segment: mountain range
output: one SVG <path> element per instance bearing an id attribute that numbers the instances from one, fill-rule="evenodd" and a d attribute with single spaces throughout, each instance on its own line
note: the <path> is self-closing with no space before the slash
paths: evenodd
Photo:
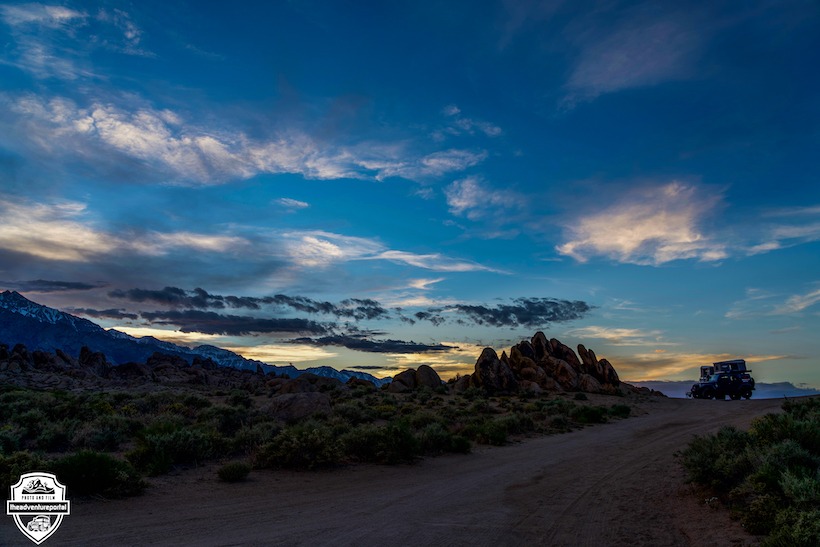
<path id="1" fill-rule="evenodd" d="M 390 382 L 392 378 L 377 378 L 367 373 L 348 370 L 340 371 L 327 366 L 298 369 L 293 366 L 277 366 L 246 358 L 233 352 L 210 345 L 202 345 L 191 348 L 163 341 L 150 336 L 135 337 L 113 329 L 105 329 L 91 321 L 33 302 L 15 291 L 0 292 L 0 342 L 10 345 L 22 344 L 31 350 L 55 351 L 59 349 L 70 355 L 78 356 L 83 346 L 104 354 L 111 363 L 116 365 L 131 362 L 144 362 L 156 352 L 179 357 L 191 363 L 196 356 L 212 359 L 218 366 L 255 371 L 261 368 L 267 374 L 287 375 L 293 378 L 305 373 L 311 373 L 319 376 L 336 378 L 344 382 L 353 377 L 368 380 L 379 386 Z"/>

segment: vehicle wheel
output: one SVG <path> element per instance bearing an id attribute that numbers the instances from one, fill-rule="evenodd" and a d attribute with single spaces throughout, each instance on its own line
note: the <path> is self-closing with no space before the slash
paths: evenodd
<path id="1" fill-rule="evenodd" d="M 739 393 L 734 393 L 730 395 L 730 396 L 732 400 L 740 400 L 741 398 L 741 394 Z"/>
<path id="2" fill-rule="evenodd" d="M 749 399 L 751 398 L 752 394 L 751 390 L 747 389 L 741 393 L 741 396 L 748 400 Z"/>
<path id="3" fill-rule="evenodd" d="M 706 389 L 702 392 L 701 397 L 705 399 L 712 399 L 716 396 L 715 395 L 714 391 L 710 389 Z"/>

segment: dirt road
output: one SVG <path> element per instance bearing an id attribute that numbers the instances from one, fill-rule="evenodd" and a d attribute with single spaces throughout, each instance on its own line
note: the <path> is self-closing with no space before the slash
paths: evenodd
<path id="1" fill-rule="evenodd" d="M 502 448 L 482 448 L 469 455 L 431 458 L 411 466 L 361 466 L 321 473 L 254 472 L 244 484 L 217 483 L 213 468 L 204 468 L 164 479 L 143 496 L 125 500 L 77 502 L 47 545 L 436 545 L 627 545 L 631 546 L 722 545 L 752 545 L 756 542 L 723 512 L 716 511 L 691 494 L 673 454 L 695 435 L 712 432 L 726 424 L 746 427 L 754 416 L 779 411 L 781 400 L 721 401 L 668 399 L 656 401 L 648 414 L 567 434 L 528 440 Z M 5 515 L 0 534 L 1 545 L 29 545 Z"/>

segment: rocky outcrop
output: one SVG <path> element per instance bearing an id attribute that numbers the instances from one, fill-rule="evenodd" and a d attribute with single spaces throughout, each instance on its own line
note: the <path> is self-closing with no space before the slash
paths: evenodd
<path id="1" fill-rule="evenodd" d="M 518 391 L 519 387 L 518 381 L 511 367 L 501 360 L 492 348 L 485 348 L 476 363 L 474 372 L 470 377 L 470 386 L 482 388 L 488 392 L 493 393 L 510 393 Z"/>
<path id="2" fill-rule="evenodd" d="M 523 390 L 536 392 L 540 390 L 557 391 L 612 392 L 619 386 L 620 381 L 616 371 L 606 359 L 599 360 L 593 351 L 580 343 L 577 354 L 568 346 L 554 338 L 548 340 L 543 332 L 538 332 L 529 340 L 524 340 L 511 347 L 509 353 L 503 352 L 500 359 L 492 348 L 485 348 L 476 363 L 474 373 L 456 381 L 454 389 L 463 391 L 467 385 L 484 389 L 489 393 L 502 393 Z"/>

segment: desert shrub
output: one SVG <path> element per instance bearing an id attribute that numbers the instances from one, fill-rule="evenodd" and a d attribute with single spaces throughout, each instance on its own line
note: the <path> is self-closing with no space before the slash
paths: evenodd
<path id="1" fill-rule="evenodd" d="M 555 399 L 546 402 L 544 409 L 548 414 L 554 416 L 556 415 L 569 416 L 571 411 L 576 407 L 575 403 L 564 399 Z"/>
<path id="2" fill-rule="evenodd" d="M 469 387 L 460 394 L 463 398 L 469 401 L 485 397 L 485 393 L 483 389 L 473 386 Z"/>
<path id="3" fill-rule="evenodd" d="M 251 425 L 244 425 L 237 431 L 231 441 L 231 449 L 245 454 L 254 454 L 259 448 L 259 447 L 275 438 L 281 431 L 281 427 L 278 422 L 262 422 Z"/>
<path id="4" fill-rule="evenodd" d="M 453 443 L 453 436 L 441 423 L 433 422 L 425 426 L 421 431 L 419 437 L 421 448 L 425 453 L 432 454 L 440 454 L 452 451 Z"/>
<path id="5" fill-rule="evenodd" d="M 0 430 L 0 456 L 10 454 L 19 450 L 20 448 L 20 443 L 21 433 L 18 427 L 10 424 L 5 424 Z"/>
<path id="6" fill-rule="evenodd" d="M 744 457 L 744 453 L 751 440 L 749 434 L 730 426 L 722 427 L 715 435 L 696 437 L 681 454 L 683 466 L 687 471 L 691 480 L 703 484 L 726 491 L 739 484 L 751 471 L 748 457 Z"/>
<path id="7" fill-rule="evenodd" d="M 522 434 L 532 432 L 535 428 L 535 424 L 531 416 L 525 413 L 519 412 L 515 412 L 515 413 L 505 416 L 499 419 L 508 433 L 509 434 Z"/>
<path id="8" fill-rule="evenodd" d="M 353 429 L 341 436 L 339 440 L 344 453 L 349 457 L 357 461 L 376 463 L 395 464 L 403 462 L 411 462 L 419 456 L 421 451 L 421 444 L 404 420 L 390 422 L 385 426 L 377 426 L 370 424 L 363 425 Z"/>
<path id="9" fill-rule="evenodd" d="M 397 412 L 397 407 L 393 404 L 380 404 L 373 407 L 373 412 L 377 418 L 386 419 L 392 418 Z"/>
<path id="10" fill-rule="evenodd" d="M 571 430 L 571 425 L 570 421 L 567 416 L 563 415 L 557 415 L 552 417 L 549 421 L 549 427 L 560 432 L 566 432 Z"/>
<path id="11" fill-rule="evenodd" d="M 477 443 L 498 446 L 504 445 L 507 441 L 508 433 L 506 422 L 487 418 L 482 420 L 475 420 L 468 424 L 464 431 L 465 436 L 472 439 Z"/>
<path id="12" fill-rule="evenodd" d="M 67 492 L 73 495 L 101 495 L 109 497 L 121 497 L 139 494 L 144 490 L 145 484 L 134 468 L 127 462 L 114 457 L 108 454 L 85 450 L 61 458 L 51 463 L 50 467 L 61 481 L 67 486 Z"/>
<path id="13" fill-rule="evenodd" d="M 806 472 L 794 472 L 790 470 L 785 470 L 779 483 L 785 497 L 791 501 L 796 507 L 820 507 L 820 470 L 814 473 Z"/>
<path id="14" fill-rule="evenodd" d="M 341 455 L 339 444 L 327 426 L 314 421 L 309 421 L 288 427 L 284 430 L 271 441 L 262 445 L 257 454 L 256 467 L 279 467 L 299 469 L 312 469 L 334 465 L 339 462 Z"/>
<path id="15" fill-rule="evenodd" d="M 781 510 L 777 515 L 776 523 L 770 536 L 761 544 L 765 547 L 815 547 L 820 544 L 820 508 L 814 508 L 802 511 L 792 508 Z"/>
<path id="16" fill-rule="evenodd" d="M 27 452 L 16 452 L 8 455 L 0 455 L 0 489 L 5 497 L 8 495 L 10 486 L 16 484 L 22 474 L 37 470 L 48 471 L 49 469 L 46 464 L 46 460 L 40 455 Z"/>
<path id="17" fill-rule="evenodd" d="M 37 435 L 35 442 L 35 447 L 39 450 L 50 452 L 64 452 L 70 449 L 75 432 L 81 425 L 78 420 L 68 418 L 55 422 L 49 422 L 43 425 Z"/>
<path id="18" fill-rule="evenodd" d="M 115 451 L 124 443 L 128 441 L 143 425 L 135 419 L 116 415 L 104 415 L 77 428 L 72 437 L 72 444 L 77 447 L 108 451 Z M 61 427 L 64 432 L 67 428 Z"/>
<path id="19" fill-rule="evenodd" d="M 206 398 L 196 394 L 188 394 L 182 399 L 182 403 L 187 407 L 193 409 L 202 409 L 207 408 L 212 406 L 213 404 L 210 400 Z"/>
<path id="20" fill-rule="evenodd" d="M 415 429 L 423 429 L 429 425 L 442 422 L 440 414 L 427 410 L 420 410 L 415 412 L 407 418 L 410 426 Z"/>
<path id="21" fill-rule="evenodd" d="M 251 466 L 245 462 L 230 462 L 220 467 L 217 473 L 220 480 L 224 482 L 238 482 L 244 480 L 251 470 Z"/>
<path id="22" fill-rule="evenodd" d="M 246 410 L 238 407 L 223 405 L 214 405 L 203 410 L 198 417 L 198 422 L 205 427 L 212 427 L 222 435 L 228 437 L 232 437 L 248 421 L 248 414 Z"/>
<path id="23" fill-rule="evenodd" d="M 610 407 L 607 412 L 609 416 L 617 418 L 626 418 L 630 416 L 632 409 L 629 405 L 618 403 L 620 404 L 615 404 Z"/>
<path id="24" fill-rule="evenodd" d="M 343 418 L 351 424 L 356 425 L 372 421 L 372 417 L 359 400 L 336 404 L 333 408 L 333 414 Z"/>
<path id="25" fill-rule="evenodd" d="M 151 475 L 158 475 L 166 472 L 175 464 L 195 464 L 215 454 L 218 442 L 213 435 L 200 430 L 186 428 L 162 433 L 148 434 L 139 439 L 138 446 L 127 455 L 128 460 L 135 466 Z"/>
<path id="26" fill-rule="evenodd" d="M 233 389 L 230 393 L 227 399 L 228 405 L 245 409 L 247 409 L 251 407 L 253 403 L 249 393 L 246 391 L 237 389 Z"/>
<path id="27" fill-rule="evenodd" d="M 345 454 L 356 461 L 376 463 L 383 461 L 382 455 L 385 451 L 386 437 L 384 427 L 377 426 L 370 424 L 366 424 L 352 429 L 340 437 L 339 441 Z"/>
<path id="28" fill-rule="evenodd" d="M 569 415 L 571 419 L 580 424 L 590 424 L 603 423 L 607 421 L 607 408 L 600 406 L 579 406 L 572 409 Z"/>
<path id="29" fill-rule="evenodd" d="M 786 401 L 783 406 L 784 413 L 767 415 L 754 420 L 748 433 L 725 427 L 715 435 L 695 438 L 680 455 L 690 480 L 706 485 L 729 501 L 746 529 L 755 534 L 769 534 L 762 544 L 771 546 L 820 545 L 820 413 L 820 398 Z"/>

